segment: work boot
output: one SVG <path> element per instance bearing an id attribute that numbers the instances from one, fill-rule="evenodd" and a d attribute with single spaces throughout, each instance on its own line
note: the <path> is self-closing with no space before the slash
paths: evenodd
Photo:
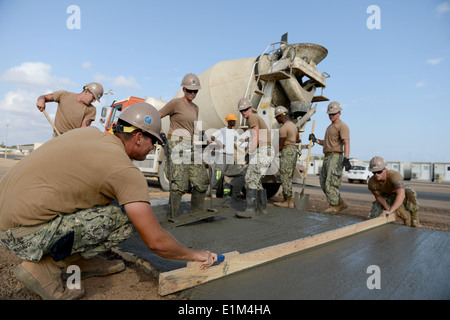
<path id="1" fill-rule="evenodd" d="M 266 190 L 264 189 L 260 190 L 258 190 L 258 204 L 257 206 L 260 214 L 267 214 L 267 197 Z"/>
<path id="2" fill-rule="evenodd" d="M 330 204 L 328 208 L 325 211 L 324 209 L 324 213 L 327 213 L 334 214 L 338 213 L 340 209 L 339 205 L 335 206 L 334 206 Z"/>
<path id="3" fill-rule="evenodd" d="M 172 207 L 170 206 L 173 206 L 173 211 L 174 217 L 172 218 L 176 218 L 178 216 L 178 212 L 180 208 L 182 196 L 183 195 L 177 192 L 172 192 L 170 193 L 169 202 L 169 213 L 168 211 L 167 216 L 170 220 L 172 217 L 172 210 L 171 212 Z"/>
<path id="4" fill-rule="evenodd" d="M 95 276 L 106 276 L 112 274 L 118 273 L 123 271 L 126 267 L 123 261 L 118 259 L 114 260 L 109 260 L 105 257 L 101 255 L 98 255 L 90 259 L 79 258 L 73 261 L 68 261 L 64 260 L 65 268 L 71 265 L 75 265 L 79 267 L 81 272 L 81 279 L 84 279 Z M 71 274 L 63 273 L 63 279 L 67 278 Z"/>
<path id="5" fill-rule="evenodd" d="M 285 197 L 285 200 L 283 201 L 276 202 L 275 201 L 274 206 L 287 208 L 291 208 L 291 209 L 295 208 L 295 205 L 293 200 L 292 197 Z"/>
<path id="6" fill-rule="evenodd" d="M 348 207 L 346 203 L 345 205 L 345 203 L 341 197 L 339 197 L 339 202 L 337 208 L 338 206 L 338 212 L 339 212 L 347 208 Z"/>
<path id="7" fill-rule="evenodd" d="M 13 272 L 18 279 L 24 283 L 26 287 L 36 293 L 44 300 L 77 300 L 84 296 L 84 289 L 70 289 L 62 282 L 62 272 L 61 270 L 50 256 L 46 256 L 38 262 L 33 262 L 25 261 L 16 267 Z"/>
<path id="8" fill-rule="evenodd" d="M 192 189 L 191 206 L 191 214 L 193 214 L 200 213 L 204 211 L 204 207 L 205 197 L 206 192 L 201 193 L 195 187 Z"/>
<path id="9" fill-rule="evenodd" d="M 411 226 L 410 218 L 411 218 L 409 213 L 406 210 L 403 205 L 399 207 L 395 212 L 397 216 L 398 217 L 404 221 L 405 226 Z"/>
<path id="10" fill-rule="evenodd" d="M 240 218 L 251 218 L 253 217 L 256 210 L 256 196 L 257 190 L 253 189 L 246 189 L 246 197 L 247 207 L 245 211 L 244 212 L 238 211 L 235 215 Z"/>
<path id="11" fill-rule="evenodd" d="M 410 214 L 411 218 L 411 227 L 422 227 L 419 221 L 418 214 L 418 212 L 414 212 Z"/>

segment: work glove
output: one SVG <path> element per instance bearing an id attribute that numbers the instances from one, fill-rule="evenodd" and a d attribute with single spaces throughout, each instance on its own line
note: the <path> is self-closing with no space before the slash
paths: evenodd
<path id="1" fill-rule="evenodd" d="M 311 142 L 316 143 L 316 139 L 317 140 L 314 134 L 313 133 L 309 135 L 309 139 L 307 140 L 313 141 Z"/>
<path id="2" fill-rule="evenodd" d="M 343 163 L 343 167 L 344 166 L 346 171 L 349 171 L 351 169 L 351 165 L 349 159 L 350 158 L 344 157 Z"/>

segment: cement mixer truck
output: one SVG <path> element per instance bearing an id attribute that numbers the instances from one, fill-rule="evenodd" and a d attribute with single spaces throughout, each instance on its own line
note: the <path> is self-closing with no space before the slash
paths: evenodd
<path id="1" fill-rule="evenodd" d="M 237 128 L 247 130 L 246 121 L 237 110 L 237 104 L 240 98 L 245 97 L 251 100 L 254 109 L 264 120 L 274 134 L 280 127 L 274 116 L 274 110 L 276 106 L 285 106 L 288 110 L 290 119 L 295 123 L 300 133 L 304 132 L 306 124 L 316 111 L 316 103 L 330 100 L 322 94 L 326 84 L 327 73 L 318 71 L 316 67 L 328 54 L 327 49 L 317 44 L 305 43 L 288 44 L 286 33 L 279 42 L 270 44 L 262 54 L 255 57 L 224 61 L 220 62 L 198 75 L 202 88 L 197 95 L 194 101 L 200 108 L 199 119 L 203 130 L 215 130 L 226 126 L 225 116 L 230 113 L 234 113 L 239 120 Z M 169 182 L 164 173 L 165 162 L 163 146 L 157 146 L 147 157 L 144 161 L 135 163 L 146 176 L 157 178 L 163 190 L 169 190 Z M 102 110 L 102 122 L 106 121 L 105 132 L 116 121 L 118 116 L 134 97 L 120 101 L 116 101 L 109 107 Z M 264 177 L 263 184 L 267 191 L 267 196 L 272 198 L 278 191 L 280 186 L 279 173 L 274 172 Z M 167 102 L 151 97 L 146 97 L 144 100 L 160 110 Z M 165 117 L 162 122 L 163 132 L 168 132 L 169 126 L 169 117 Z M 303 175 L 297 170 L 294 176 L 294 183 L 302 183 Z M 183 92 L 181 88 L 173 98 L 183 97 Z M 274 161 L 278 161 L 277 155 Z M 319 89 L 320 93 L 316 94 Z"/>

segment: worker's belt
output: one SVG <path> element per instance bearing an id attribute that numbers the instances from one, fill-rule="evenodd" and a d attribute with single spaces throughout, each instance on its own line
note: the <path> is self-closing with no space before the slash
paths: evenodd
<path id="1" fill-rule="evenodd" d="M 294 145 L 285 145 L 281 148 L 283 149 L 292 148 L 296 148 L 296 146 Z"/>
<path id="2" fill-rule="evenodd" d="M 0 240 L 4 240 L 14 238 L 20 238 L 36 232 L 43 228 L 47 223 L 43 223 L 41 224 L 30 226 L 25 226 L 14 228 L 9 229 L 5 231 L 0 230 Z"/>
<path id="3" fill-rule="evenodd" d="M 328 152 L 330 153 L 325 153 L 325 157 L 328 157 L 334 155 L 342 155 L 342 153 L 338 152 Z"/>

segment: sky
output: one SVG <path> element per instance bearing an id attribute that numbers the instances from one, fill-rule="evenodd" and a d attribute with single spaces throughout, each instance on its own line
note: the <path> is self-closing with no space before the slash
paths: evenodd
<path id="1" fill-rule="evenodd" d="M 97 118 L 93 125 L 102 129 L 99 119 L 102 107 L 111 102 L 133 96 L 158 98 L 168 102 L 180 88 L 181 80 L 186 73 L 199 74 L 221 61 L 259 56 L 271 43 L 280 41 L 281 35 L 288 32 L 289 43 L 317 43 L 328 49 L 328 55 L 317 67 L 319 71 L 330 73 L 324 93 L 330 100 L 340 102 L 343 108 L 341 118 L 350 128 L 351 139 L 350 156 L 366 161 L 376 155 L 383 156 L 386 161 L 429 162 L 450 162 L 450 0 L 407 1 L 403 0 L 332 0 L 314 1 L 286 0 L 277 3 L 271 0 L 220 1 L 206 0 L 178 1 L 58 0 L 0 0 L 0 142 L 12 145 L 49 141 L 53 130 L 45 117 L 36 107 L 36 100 L 40 95 L 60 90 L 80 93 L 84 84 L 95 81 L 102 83 L 106 93 L 111 89 L 115 94 L 104 95 L 97 107 Z M 321 102 L 315 116 L 315 136 L 322 139 L 330 122 L 326 113 L 327 102 Z M 54 119 L 57 103 L 48 103 L 46 109 L 50 117 Z M 311 153 L 321 154 L 321 146 L 315 146 Z"/>

